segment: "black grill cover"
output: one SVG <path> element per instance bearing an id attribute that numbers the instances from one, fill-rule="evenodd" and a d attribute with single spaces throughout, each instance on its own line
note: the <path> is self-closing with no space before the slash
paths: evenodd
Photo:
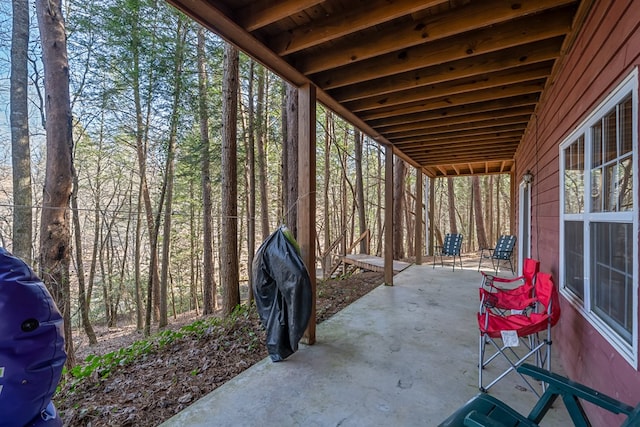
<path id="1" fill-rule="evenodd" d="M 290 234 L 285 227 L 280 227 L 264 241 L 258 250 L 253 262 L 253 290 L 259 315 L 267 334 L 267 348 L 272 361 L 277 362 L 283 360 L 298 350 L 298 341 L 302 338 L 311 314 L 312 296 L 310 277 L 291 236 L 291 242 L 284 233 Z"/>

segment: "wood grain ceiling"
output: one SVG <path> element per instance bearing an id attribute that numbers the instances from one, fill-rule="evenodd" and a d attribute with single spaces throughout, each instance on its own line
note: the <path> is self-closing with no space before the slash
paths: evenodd
<path id="1" fill-rule="evenodd" d="M 550 85 L 563 53 L 568 50 L 591 4 L 590 0 L 279 0 L 166 0 L 294 84 L 313 83 L 318 89 L 318 99 L 380 143 L 393 145 L 394 152 L 432 177 L 511 172 L 514 168 L 514 156 L 527 129 L 531 129 L 533 115 L 546 87 Z"/>

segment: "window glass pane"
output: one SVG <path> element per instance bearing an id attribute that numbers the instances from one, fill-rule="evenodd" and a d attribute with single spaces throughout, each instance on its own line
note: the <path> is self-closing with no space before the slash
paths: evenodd
<path id="1" fill-rule="evenodd" d="M 632 259 L 633 255 L 632 234 L 632 224 L 626 223 L 591 223 L 591 283 L 592 305 L 593 311 L 625 339 L 630 344 L 632 334 L 633 278 Z"/>
<path id="2" fill-rule="evenodd" d="M 604 129 L 603 135 L 604 139 L 603 143 L 604 155 L 604 162 L 610 162 L 618 157 L 617 142 L 617 130 L 616 109 L 612 109 L 603 119 Z"/>
<path id="3" fill-rule="evenodd" d="M 632 151 L 632 100 L 630 94 L 620 105 L 620 130 L 621 134 L 620 155 L 623 155 Z"/>
<path id="4" fill-rule="evenodd" d="M 620 162 L 618 169 L 619 203 L 619 211 L 633 211 L 633 170 L 632 157 L 628 156 Z"/>
<path id="5" fill-rule="evenodd" d="M 602 125 L 600 121 L 591 128 L 592 132 L 592 164 L 592 168 L 599 167 L 602 163 Z"/>
<path id="6" fill-rule="evenodd" d="M 584 300 L 584 244 L 583 221 L 565 221 L 564 234 L 564 250 L 565 278 L 564 282 L 566 287 L 582 300 Z"/>
<path id="7" fill-rule="evenodd" d="M 564 150 L 565 159 L 564 186 L 565 213 L 580 213 L 584 212 L 584 134 Z"/>
<path id="8" fill-rule="evenodd" d="M 613 163 L 604 167 L 604 172 L 602 182 L 603 211 L 612 212 L 617 211 L 617 197 L 616 195 L 617 191 L 616 178 L 617 164 Z"/>
<path id="9" fill-rule="evenodd" d="M 600 212 L 603 210 L 603 206 L 602 189 L 603 185 L 602 180 L 602 169 L 598 168 L 591 171 L 591 212 Z"/>

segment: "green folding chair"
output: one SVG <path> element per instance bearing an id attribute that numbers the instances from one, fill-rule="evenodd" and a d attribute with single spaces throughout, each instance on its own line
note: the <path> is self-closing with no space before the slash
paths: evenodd
<path id="1" fill-rule="evenodd" d="M 615 414 L 623 414 L 627 417 L 620 427 L 631 427 L 640 425 L 640 404 L 633 407 L 579 383 L 572 381 L 567 378 L 529 364 L 524 364 L 517 369 L 522 374 L 527 375 L 534 379 L 548 384 L 546 391 L 540 398 L 527 417 L 522 415 L 497 398 L 485 393 L 478 394 L 441 423 L 440 427 L 537 427 L 558 397 L 563 400 L 574 426 L 590 427 L 591 423 L 585 413 L 581 401 L 589 402 Z"/>

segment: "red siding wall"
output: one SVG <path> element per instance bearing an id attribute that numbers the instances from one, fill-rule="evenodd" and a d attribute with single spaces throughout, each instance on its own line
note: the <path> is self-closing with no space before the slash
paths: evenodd
<path id="1" fill-rule="evenodd" d="M 640 62 L 640 0 L 618 0 L 614 1 L 595 1 L 580 33 L 548 92 L 546 93 L 516 157 L 517 173 L 518 182 L 528 169 L 534 174 L 532 193 L 532 256 L 540 258 L 542 271 L 551 271 L 558 278 L 559 271 L 559 145 L 587 116 Z M 554 332 L 554 351 L 559 352 L 566 372 L 571 378 L 634 405 L 640 403 L 640 373 L 617 353 L 608 343 L 564 298 L 562 302 L 563 315 Z M 586 407 L 594 425 L 619 425 L 619 418 L 597 410 L 592 407 Z M 640 161 L 640 153 L 636 153 L 636 162 Z"/>

